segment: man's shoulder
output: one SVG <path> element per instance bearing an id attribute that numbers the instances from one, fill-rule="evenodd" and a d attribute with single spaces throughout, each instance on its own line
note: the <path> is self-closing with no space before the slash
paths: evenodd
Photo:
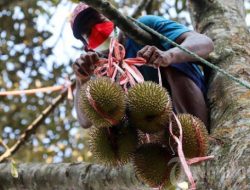
<path id="1" fill-rule="evenodd" d="M 153 25 L 159 22 L 168 21 L 169 21 L 169 20 L 165 18 L 160 16 L 150 15 L 145 15 L 140 17 L 139 16 L 138 21 L 143 23 L 147 25 Z"/>
<path id="2" fill-rule="evenodd" d="M 185 26 L 172 20 L 168 19 L 165 18 L 161 16 L 150 15 L 146 15 L 138 18 L 138 21 L 158 31 L 160 30 L 164 30 L 168 29 L 172 30 L 180 28 L 185 28 Z"/>

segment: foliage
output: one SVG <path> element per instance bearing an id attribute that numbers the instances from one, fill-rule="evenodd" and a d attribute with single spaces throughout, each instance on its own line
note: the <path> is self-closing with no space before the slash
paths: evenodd
<path id="1" fill-rule="evenodd" d="M 65 65 L 59 61 L 49 61 L 50 57 L 57 56 L 53 54 L 53 47 L 48 46 L 44 43 L 52 36 L 52 32 L 48 30 L 45 26 L 50 23 L 50 19 L 56 11 L 56 6 L 61 2 L 57 1 L 43 1 L 30 0 L 26 1 L 6 1 L 6 4 L 1 4 L 0 21 L 2 23 L 0 32 L 1 55 L 0 62 L 1 77 L 0 75 L 1 90 L 25 89 L 58 84 L 62 81 L 68 72 L 70 64 L 70 59 Z M 48 162 L 59 161 L 63 158 L 69 161 L 71 157 L 76 160 L 81 161 L 83 158 L 79 155 L 84 155 L 83 149 L 84 145 L 76 136 L 72 136 L 73 131 L 69 130 L 78 126 L 71 113 L 72 109 L 72 102 L 67 102 L 59 106 L 51 116 L 47 118 L 45 122 L 40 128 L 36 136 L 34 135 L 22 150 L 17 153 L 15 157 L 17 160 L 34 161 L 40 161 L 44 160 Z M 1 97 L 0 111 L 1 117 L 0 129 L 1 137 L 10 147 L 26 127 L 29 124 L 49 105 L 52 100 L 58 93 L 52 94 L 37 94 L 34 96 Z M 0 153 L 5 149 L 1 148 Z"/>

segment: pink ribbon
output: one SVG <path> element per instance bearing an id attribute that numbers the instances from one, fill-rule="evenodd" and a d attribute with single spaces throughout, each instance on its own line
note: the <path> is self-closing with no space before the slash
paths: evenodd
<path id="1" fill-rule="evenodd" d="M 177 125 L 179 129 L 179 138 L 173 134 L 172 129 L 172 123 L 170 120 L 169 129 L 170 133 L 174 140 L 176 141 L 177 145 L 177 150 L 180 161 L 185 173 L 188 178 L 188 179 L 191 184 L 191 189 L 196 189 L 195 181 L 194 180 L 192 174 L 188 165 L 185 158 L 183 151 L 182 142 L 183 138 L 182 127 L 180 122 L 174 113 L 173 114 L 173 115 L 177 123 Z"/>
<path id="2" fill-rule="evenodd" d="M 98 106 L 95 101 L 92 97 L 90 93 L 89 85 L 86 90 L 86 95 L 87 97 L 89 102 L 96 112 L 99 114 L 107 121 L 112 125 L 114 125 L 118 124 L 118 121 L 117 121 L 113 118 L 107 114 L 99 107 Z"/>
<path id="3" fill-rule="evenodd" d="M 0 92 L 0 96 L 17 95 L 24 95 L 22 94 L 28 95 L 32 95 L 36 93 L 46 93 L 58 91 L 62 90 L 67 89 L 68 93 L 67 97 L 68 97 L 69 100 L 73 100 L 73 94 L 71 86 L 71 81 L 68 79 L 66 79 L 64 85 L 53 86 L 38 88 L 33 89 L 19 90 L 8 91 Z"/>
<path id="4" fill-rule="evenodd" d="M 188 178 L 189 181 L 191 185 L 191 190 L 197 189 L 196 188 L 195 182 L 194 180 L 191 171 L 189 167 L 189 165 L 203 161 L 214 158 L 214 156 L 198 157 L 197 157 L 187 160 L 186 159 L 184 155 L 182 143 L 183 137 L 182 127 L 180 122 L 178 118 L 177 117 L 173 111 L 173 115 L 177 123 L 177 125 L 179 129 L 179 138 L 173 134 L 172 130 L 172 126 L 171 117 L 170 119 L 169 130 L 171 135 L 177 144 L 177 152 L 182 166 L 185 173 Z"/>
<path id="5" fill-rule="evenodd" d="M 172 122 L 170 117 L 169 130 L 171 135 L 177 144 L 177 151 L 181 164 L 188 179 L 191 184 L 191 190 L 196 189 L 195 181 L 194 180 L 190 169 L 188 165 L 189 165 L 203 161 L 214 158 L 214 156 L 198 157 L 187 160 L 186 159 L 183 150 L 182 142 L 183 138 L 182 126 L 179 120 L 176 116 L 174 112 L 172 112 L 173 115 L 177 123 L 177 125 L 179 129 L 179 134 L 180 132 L 179 138 L 173 134 L 172 129 Z M 160 69 L 160 67 L 158 67 L 158 73 L 159 85 L 162 86 L 162 79 Z M 161 186 L 158 188 L 161 189 Z"/>
<path id="6" fill-rule="evenodd" d="M 110 43 L 108 59 L 103 58 L 96 63 L 97 68 L 93 71 L 96 76 L 106 76 L 112 79 L 112 81 L 115 81 L 116 77 L 120 77 L 118 79 L 120 86 L 121 84 L 126 92 L 128 84 L 133 87 L 136 83 L 140 83 L 144 82 L 144 79 L 142 75 L 136 67 L 136 66 L 140 66 L 146 64 L 146 60 L 140 57 L 134 58 L 129 58 L 125 59 L 125 48 L 117 40 L 113 38 Z M 121 74 L 118 76 L 118 72 Z"/>

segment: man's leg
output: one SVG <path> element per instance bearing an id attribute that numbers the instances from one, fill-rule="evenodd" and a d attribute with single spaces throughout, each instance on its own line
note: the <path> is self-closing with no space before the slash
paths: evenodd
<path id="1" fill-rule="evenodd" d="M 189 78 L 186 75 L 172 67 L 168 67 L 163 69 L 163 74 L 165 78 L 168 82 L 171 92 L 172 101 L 176 112 L 179 113 L 189 113 L 201 119 L 207 127 L 208 129 L 208 111 L 204 97 L 202 92 L 196 84 Z"/>

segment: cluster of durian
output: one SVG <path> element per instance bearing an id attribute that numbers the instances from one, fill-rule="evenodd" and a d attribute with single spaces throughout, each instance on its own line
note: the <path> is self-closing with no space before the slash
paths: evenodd
<path id="1" fill-rule="evenodd" d="M 79 107 L 83 110 L 94 126 L 91 130 L 90 135 L 90 148 L 93 154 L 98 160 L 106 165 L 113 166 L 120 166 L 132 161 L 137 175 L 140 179 L 152 187 L 160 187 L 167 188 L 171 187 L 170 176 L 173 168 L 177 169 L 176 173 L 177 177 L 180 170 L 180 165 L 176 166 L 170 161 L 177 156 L 177 145 L 170 134 L 168 126 L 171 118 L 172 122 L 173 134 L 179 137 L 179 130 L 176 122 L 172 116 L 172 104 L 167 90 L 156 83 L 150 82 L 139 83 L 134 86 L 125 94 L 121 87 L 109 79 L 103 77 L 87 82 L 81 90 L 81 101 Z M 177 116 L 182 126 L 183 134 L 183 150 L 186 158 L 205 156 L 208 148 L 208 135 L 205 125 L 197 118 L 188 114 L 179 114 Z"/>

